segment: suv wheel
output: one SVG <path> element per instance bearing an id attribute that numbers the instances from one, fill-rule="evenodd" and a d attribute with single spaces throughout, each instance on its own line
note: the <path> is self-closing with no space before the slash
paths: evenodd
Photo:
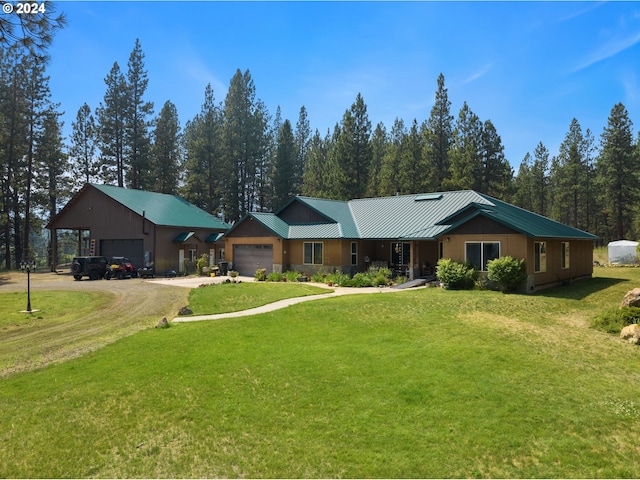
<path id="1" fill-rule="evenodd" d="M 82 267 L 80 264 L 81 263 L 73 263 L 72 266 L 72 271 L 74 274 L 78 274 L 81 273 Z"/>

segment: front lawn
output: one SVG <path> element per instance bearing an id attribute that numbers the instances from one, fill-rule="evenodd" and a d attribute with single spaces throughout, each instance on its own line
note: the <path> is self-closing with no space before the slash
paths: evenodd
<path id="1" fill-rule="evenodd" d="M 626 291 L 640 284 L 640 269 L 598 269 L 596 279 L 531 295 L 506 295 L 495 292 L 425 289 L 383 294 L 353 295 L 299 304 L 277 312 L 252 317 L 180 324 L 168 329 L 148 329 L 79 359 L 0 381 L 0 477 L 212 477 L 367 478 L 488 477 L 539 477 L 640 478 L 640 403 L 638 392 L 640 349 L 589 326 L 597 312 L 618 304 Z"/>
<path id="2" fill-rule="evenodd" d="M 283 299 L 328 293 L 332 290 L 306 284 L 293 284 L 287 283 L 279 284 L 260 282 L 227 283 L 206 285 L 191 290 L 189 294 L 189 307 L 195 315 L 202 315 L 232 312 L 249 309 L 260 306 L 269 304 Z"/>

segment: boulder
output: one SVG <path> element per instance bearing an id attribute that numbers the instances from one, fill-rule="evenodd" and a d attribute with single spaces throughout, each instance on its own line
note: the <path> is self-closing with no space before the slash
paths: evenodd
<path id="1" fill-rule="evenodd" d="M 623 299 L 621 303 L 621 307 L 640 307 L 640 288 L 635 288 L 627 292 Z"/>
<path id="2" fill-rule="evenodd" d="M 178 315 L 189 315 L 193 313 L 193 311 L 189 308 L 185 306 L 186 307 L 183 307 L 179 310 Z"/>
<path id="3" fill-rule="evenodd" d="M 167 328 L 170 326 L 166 317 L 162 317 L 164 318 L 158 322 L 155 327 L 156 328 Z"/>
<path id="4" fill-rule="evenodd" d="M 640 325 L 636 324 L 632 324 L 623 328 L 620 335 L 622 339 L 634 344 L 640 344 Z"/>

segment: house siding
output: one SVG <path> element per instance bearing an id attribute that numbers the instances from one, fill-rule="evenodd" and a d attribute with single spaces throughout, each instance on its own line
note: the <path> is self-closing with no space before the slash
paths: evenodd
<path id="1" fill-rule="evenodd" d="M 142 240 L 143 255 L 154 268 L 157 273 L 161 274 L 169 270 L 180 271 L 179 250 L 185 250 L 195 248 L 198 256 L 211 250 L 216 250 L 225 244 L 221 241 L 214 244 L 203 242 L 207 237 L 217 231 L 216 229 L 194 228 L 187 226 L 168 226 L 157 225 L 123 205 L 94 187 L 90 187 L 85 189 L 68 203 L 58 216 L 52 220 L 48 227 L 53 232 L 62 229 L 89 231 L 91 239 L 95 240 L 95 255 L 103 255 L 99 248 L 103 240 Z M 190 246 L 172 241 L 180 234 L 194 230 L 195 234 L 189 241 Z M 77 254 L 89 254 L 81 251 Z M 140 267 L 146 265 L 134 265 Z"/>
<path id="2" fill-rule="evenodd" d="M 591 277 L 593 273 L 593 241 L 589 240 L 555 239 L 533 239 L 529 238 L 526 258 L 527 266 L 527 274 L 531 277 L 529 281 L 529 289 L 537 289 L 573 281 L 573 280 Z M 547 245 L 547 256 L 546 260 L 547 264 L 546 272 L 534 272 L 535 260 L 535 243 L 545 241 Z M 562 242 L 569 242 L 570 246 L 570 264 L 569 268 L 561 269 L 561 262 Z"/>

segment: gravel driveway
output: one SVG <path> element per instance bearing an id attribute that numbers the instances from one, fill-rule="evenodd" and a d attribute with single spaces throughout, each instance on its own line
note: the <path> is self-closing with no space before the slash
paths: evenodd
<path id="1" fill-rule="evenodd" d="M 34 313 L 28 323 L 21 327 L 4 330 L 0 336 L 0 377 L 19 371 L 29 370 L 85 354 L 138 331 L 151 328 L 164 317 L 172 318 L 182 306 L 187 305 L 189 289 L 178 286 L 168 285 L 145 279 L 101 280 L 91 281 L 87 279 L 77 281 L 69 274 L 59 274 L 48 272 L 37 272 L 30 275 L 32 308 L 43 309 L 42 313 Z M 46 309 L 38 303 L 37 292 L 43 290 L 87 291 L 104 293 L 111 296 L 108 309 L 98 309 L 79 319 L 63 323 L 47 322 Z M 24 292 L 26 301 L 27 275 L 21 272 L 0 272 L 0 293 L 17 291 Z M 44 318 L 38 325 L 39 317 Z"/>

